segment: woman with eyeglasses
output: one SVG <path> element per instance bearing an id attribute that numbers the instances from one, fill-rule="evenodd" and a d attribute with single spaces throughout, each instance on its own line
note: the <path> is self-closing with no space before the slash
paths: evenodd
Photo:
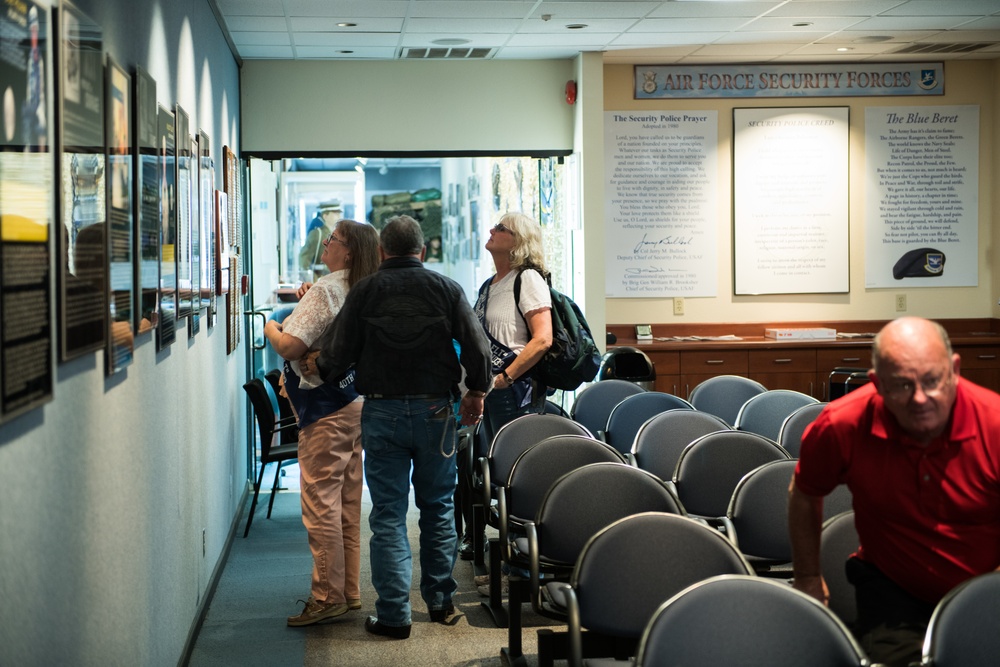
<path id="1" fill-rule="evenodd" d="M 288 626 L 308 626 L 360 608 L 360 527 L 363 472 L 361 454 L 360 422 L 362 402 L 354 388 L 353 370 L 330 382 L 324 382 L 317 376 L 304 375 L 299 363 L 337 315 L 351 286 L 378 269 L 378 232 L 370 225 L 342 219 L 324 241 L 321 260 L 331 272 L 301 290 L 301 300 L 284 322 L 268 321 L 263 334 L 285 362 L 282 376 L 283 388 L 295 411 L 298 422 L 298 462 L 300 467 L 302 515 L 313 557 L 311 592 L 302 612 L 287 619 Z"/>
<path id="2" fill-rule="evenodd" d="M 492 389 L 484 400 L 483 425 L 487 447 L 502 426 L 522 414 L 543 412 L 547 389 L 532 379 L 530 371 L 552 345 L 551 301 L 540 225 L 530 217 L 518 212 L 507 212 L 491 229 L 485 247 L 492 257 L 497 273 L 481 286 L 475 309 L 490 342 L 494 377 Z M 471 536 L 465 535 L 459 556 L 467 560 L 474 558 Z"/>

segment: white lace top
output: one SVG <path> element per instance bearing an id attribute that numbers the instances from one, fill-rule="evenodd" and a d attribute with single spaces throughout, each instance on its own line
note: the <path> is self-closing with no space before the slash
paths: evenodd
<path id="1" fill-rule="evenodd" d="M 339 312 L 347 295 L 349 287 L 347 282 L 348 270 L 343 269 L 321 277 L 304 295 L 291 314 L 287 316 L 283 323 L 283 332 L 297 338 L 307 345 L 310 351 L 314 350 L 314 344 Z M 301 379 L 300 386 L 304 389 L 314 388 L 323 383 L 319 376 L 304 376 L 297 361 L 291 361 L 290 366 Z"/>

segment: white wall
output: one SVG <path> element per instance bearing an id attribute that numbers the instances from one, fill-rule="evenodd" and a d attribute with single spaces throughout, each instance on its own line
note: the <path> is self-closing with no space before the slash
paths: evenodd
<path id="1" fill-rule="evenodd" d="M 224 318 L 210 331 L 203 316 L 199 335 L 188 340 L 185 322 L 174 345 L 159 353 L 150 333 L 137 338 L 133 364 L 112 378 L 104 378 L 104 353 L 91 353 L 56 367 L 53 401 L 0 426 L 0 665 L 177 665 L 247 489 L 247 411 L 241 389 L 245 372 L 244 347 L 227 356 Z M 105 29 L 105 51 L 129 71 L 140 64 L 157 79 L 159 104 L 181 101 L 192 115 L 192 128 L 208 131 L 217 167 L 216 187 L 221 188 L 221 146 L 233 144 L 239 107 L 237 67 L 206 0 L 175 0 L 169 3 L 128 0 L 75 0 L 75 4 Z"/>
<path id="2" fill-rule="evenodd" d="M 565 83 L 574 76 L 572 61 L 380 62 L 270 61 L 246 60 L 241 71 L 243 128 L 243 150 L 254 155 L 270 151 L 300 154 L 328 151 L 353 153 L 453 151 L 510 151 L 567 150 L 573 147 L 573 111 L 565 101 Z"/>

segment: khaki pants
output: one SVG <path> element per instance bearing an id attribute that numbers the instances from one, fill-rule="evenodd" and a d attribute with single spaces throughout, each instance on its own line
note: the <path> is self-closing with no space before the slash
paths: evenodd
<path id="1" fill-rule="evenodd" d="M 343 604 L 347 599 L 360 600 L 360 527 L 363 472 L 361 451 L 360 422 L 363 400 L 356 401 L 300 430 L 298 440 L 298 461 L 300 466 L 302 519 L 307 532 L 313 559 L 311 593 L 317 602 Z"/>

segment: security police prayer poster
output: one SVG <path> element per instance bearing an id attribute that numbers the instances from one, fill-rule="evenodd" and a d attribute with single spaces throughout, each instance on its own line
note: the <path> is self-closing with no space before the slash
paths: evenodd
<path id="1" fill-rule="evenodd" d="M 738 295 L 824 293 L 845 293 L 849 291 L 849 193 L 848 189 L 849 111 L 848 107 L 810 107 L 806 108 L 738 108 L 733 110 L 734 137 L 733 198 L 734 292 Z"/>
<path id="2" fill-rule="evenodd" d="M 711 297 L 717 294 L 717 229 L 721 218 L 719 209 L 717 151 L 718 120 L 716 111 L 610 111 L 605 113 L 605 146 L 606 296 L 628 298 Z"/>
<path id="3" fill-rule="evenodd" d="M 865 127 L 866 179 L 866 257 L 865 287 L 872 288 L 977 286 L 978 282 L 978 263 L 979 107 L 974 105 L 953 106 L 873 107 L 866 109 Z"/>

